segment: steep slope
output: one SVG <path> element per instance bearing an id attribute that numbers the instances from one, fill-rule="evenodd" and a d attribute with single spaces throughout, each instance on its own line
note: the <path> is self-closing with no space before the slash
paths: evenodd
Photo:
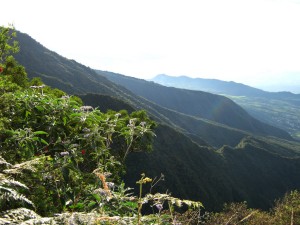
<path id="1" fill-rule="evenodd" d="M 200 91 L 194 91 L 169 87 L 167 87 L 143 80 L 125 76 L 109 72 L 98 71 L 98 74 L 104 76 L 108 79 L 127 88 L 137 95 L 139 95 L 164 107 L 189 115 L 207 119 L 238 129 L 261 135 L 271 135 L 284 138 L 290 138 L 288 134 L 282 130 L 278 129 L 267 124 L 264 124 L 250 116 L 246 111 L 229 99 L 225 97 Z"/>
<path id="2" fill-rule="evenodd" d="M 180 135 L 172 130 L 161 126 L 156 130 L 157 138 L 155 145 L 155 151 L 150 154 L 133 154 L 129 156 L 128 162 L 128 172 L 125 177 L 129 185 L 133 187 L 140 174 L 141 171 L 147 171 L 147 175 L 152 177 L 159 176 L 161 172 L 165 175 L 166 180 L 159 188 L 160 191 L 168 191 L 177 196 L 184 198 L 200 199 L 208 210 L 220 210 L 223 202 L 243 201 L 247 201 L 250 207 L 257 207 L 265 209 L 273 205 L 275 199 L 284 194 L 288 190 L 300 187 L 299 172 L 300 162 L 299 153 L 293 153 L 293 157 L 283 157 L 271 151 L 290 150 L 287 146 L 281 146 L 280 150 L 270 143 L 268 149 L 256 143 L 261 141 L 260 139 L 246 138 L 233 148 L 226 146 L 219 150 L 218 153 L 207 147 L 198 145 L 189 141 L 189 139 Z M 290 143 L 298 147 L 300 144 Z"/>
<path id="3" fill-rule="evenodd" d="M 156 120 L 170 125 L 193 138 L 193 140 L 201 144 L 207 142 L 213 146 L 220 147 L 225 144 L 233 146 L 237 144 L 241 138 L 245 137 L 246 133 L 221 124 L 200 118 L 186 115 L 182 113 L 158 105 L 142 97 L 136 95 L 122 86 L 115 84 L 104 77 L 96 73 L 92 70 L 72 60 L 67 59 L 47 49 L 27 35 L 18 32 L 18 40 L 21 47 L 21 51 L 16 57 L 19 62 L 25 66 L 30 77 L 41 77 L 45 83 L 53 87 L 59 88 L 70 94 L 81 94 L 92 93 L 96 94 L 107 95 L 118 98 L 136 109 L 146 109 Z M 201 104 L 210 104 L 206 101 Z"/>
<path id="4" fill-rule="evenodd" d="M 248 201 L 252 207 L 259 207 L 266 208 L 270 206 L 274 199 L 280 197 L 289 190 L 300 188 L 299 179 L 300 172 L 299 157 L 299 143 L 276 138 L 251 137 L 251 133 L 234 128 L 206 119 L 181 113 L 161 106 L 134 94 L 122 86 L 113 83 L 104 77 L 97 74 L 88 68 L 73 61 L 68 60 L 48 50 L 25 35 L 19 34 L 22 52 L 16 58 L 25 65 L 30 77 L 37 76 L 42 77 L 46 83 L 55 87 L 59 87 L 71 94 L 81 94 L 84 102 L 105 111 L 109 109 L 119 110 L 124 108 L 129 111 L 144 108 L 160 123 L 155 132 L 157 136 L 154 145 L 154 151 L 149 154 L 131 154 L 126 162 L 128 168 L 125 182 L 132 187 L 136 186 L 135 182 L 139 179 L 141 171 L 152 177 L 165 173 L 166 180 L 160 187 L 163 191 L 167 189 L 176 196 L 186 197 L 203 201 L 207 209 L 221 209 L 223 202 L 238 201 Z M 231 145 L 218 149 L 212 148 L 209 144 L 216 146 Z"/>
<path id="5" fill-rule="evenodd" d="M 208 92 L 220 94 L 224 95 L 243 107 L 249 114 L 260 120 L 289 132 L 294 138 L 300 139 L 300 121 L 298 118 L 300 111 L 300 94 L 293 94 L 289 92 L 268 92 L 239 83 L 222 81 L 221 80 L 197 78 L 191 78 L 186 76 L 174 77 L 166 75 L 158 75 L 151 80 L 163 85 L 194 90 L 208 91 Z"/>
<path id="6" fill-rule="evenodd" d="M 108 80 L 103 76 L 98 75 L 95 71 L 78 63 L 73 60 L 69 60 L 47 49 L 27 35 L 22 33 L 18 33 L 18 40 L 21 47 L 21 51 L 16 57 L 18 61 L 26 67 L 30 78 L 37 76 L 42 78 L 45 83 L 51 86 L 59 88 L 71 94 L 97 93 L 107 95 L 115 96 L 131 103 L 134 107 L 138 108 L 142 105 L 147 108 L 150 104 L 146 101 L 133 95 L 122 87 L 116 85 Z M 279 136 L 280 137 L 289 138 L 287 134 L 278 130 L 268 127 L 249 117 L 244 111 L 232 104 L 228 99 L 211 95 L 207 93 L 190 92 L 178 93 L 178 88 L 168 92 L 164 89 L 160 90 L 155 85 L 156 90 L 152 91 L 153 86 L 149 86 L 133 85 L 137 82 L 128 81 L 133 84 L 125 87 L 130 88 L 135 87 L 135 94 L 141 95 L 141 92 L 148 94 L 144 97 L 163 106 L 185 114 L 202 117 L 211 120 L 239 129 L 248 131 L 259 134 Z M 162 116 L 157 106 L 148 110 L 162 120 Z M 165 121 L 170 122 L 169 116 L 163 116 Z M 169 100 L 175 96 L 178 97 L 172 101 Z M 47 64 L 43 66 L 45 61 Z M 103 71 L 102 75 L 106 75 Z M 137 91 L 138 87 L 141 90 Z M 163 94 L 156 95 L 163 92 Z"/>
<path id="7" fill-rule="evenodd" d="M 224 202 L 241 201 L 247 201 L 250 207 L 257 207 L 266 209 L 272 206 L 275 200 L 282 196 L 285 192 L 300 187 L 300 181 L 298 178 L 300 174 L 300 143 L 274 138 L 253 137 L 249 136 L 244 138 L 234 147 L 225 146 L 217 150 L 213 149 L 204 143 L 200 145 L 193 141 L 188 137 L 168 126 L 160 124 L 155 130 L 156 136 L 154 144 L 154 151 L 150 153 L 132 153 L 127 160 L 127 172 L 125 176 L 126 183 L 131 187 L 137 187 L 136 182 L 139 178 L 142 171 L 151 177 L 158 177 L 162 172 L 165 176 L 165 181 L 159 183 L 153 191 L 170 192 L 177 197 L 201 200 L 204 204 L 207 210 L 220 210 Z M 97 98 L 93 96 L 93 104 L 104 110 L 101 97 Z"/>
<path id="8" fill-rule="evenodd" d="M 26 34 L 18 32 L 17 35 L 17 39 L 20 45 L 20 52 L 14 57 L 25 67 L 29 77 L 41 77 L 45 83 L 51 86 L 59 88 L 71 94 L 80 94 L 89 92 L 93 93 L 93 92 L 112 95 L 116 95 L 116 90 L 113 84 L 103 77 L 97 75 L 94 70 L 80 64 L 73 60 L 69 60 L 46 48 Z"/>

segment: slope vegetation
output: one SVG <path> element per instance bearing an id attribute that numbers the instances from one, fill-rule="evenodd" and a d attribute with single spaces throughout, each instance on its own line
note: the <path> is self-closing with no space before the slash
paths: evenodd
<path id="1" fill-rule="evenodd" d="M 221 80 L 197 78 L 191 78 L 186 76 L 174 77 L 162 74 L 150 79 L 159 84 L 167 86 L 187 89 L 192 90 L 199 90 L 224 95 L 243 107 L 249 114 L 262 121 L 285 130 L 290 133 L 294 137 L 300 139 L 300 121 L 298 118 L 300 111 L 300 95 L 287 92 L 268 92 L 239 83 L 222 81 Z"/>
<path id="2" fill-rule="evenodd" d="M 167 87 L 143 80 L 129 77 L 109 72 L 98 71 L 98 74 L 105 76 L 108 79 L 127 88 L 137 95 L 139 95 L 164 107 L 189 115 L 207 119 L 238 129 L 261 135 L 271 135 L 284 138 L 290 138 L 286 132 L 259 121 L 250 116 L 246 111 L 229 99 L 225 97 L 201 91 L 194 91 L 169 87 Z"/>
<path id="3" fill-rule="evenodd" d="M 157 136 L 154 143 L 154 151 L 150 153 L 138 153 L 130 155 L 126 162 L 127 166 L 126 183 L 133 187 L 141 172 L 145 172 L 153 177 L 164 173 L 167 181 L 158 187 L 163 191 L 167 189 L 175 195 L 202 201 L 207 209 L 221 209 L 223 202 L 240 201 L 248 201 L 251 207 L 258 207 L 265 208 L 270 207 L 275 199 L 280 197 L 290 190 L 300 188 L 299 143 L 291 141 L 289 135 L 280 130 L 255 120 L 232 102 L 226 98 L 201 92 L 191 92 L 175 89 L 159 89 L 163 86 L 136 79 L 129 79 L 128 83 L 140 89 L 144 89 L 149 96 L 138 96 L 133 89 L 124 84 L 111 82 L 107 77 L 114 74 L 101 71 L 97 73 L 93 70 L 73 61 L 60 56 L 42 46 L 27 35 L 19 33 L 18 37 L 22 50 L 16 58 L 25 66 L 30 77 L 39 76 L 49 85 L 60 88 L 70 94 L 80 95 L 86 104 L 98 107 L 101 111 L 126 109 L 130 112 L 137 109 L 145 109 L 159 124 L 155 132 Z M 208 108 L 213 109 L 213 102 L 224 103 L 225 106 L 221 114 L 210 115 Z M 184 107 L 193 106 L 193 109 L 184 109 L 180 105 L 184 103 L 180 96 L 185 96 L 185 100 L 194 99 Z M 167 105 L 167 94 L 171 98 L 173 93 L 175 101 Z M 158 97 L 153 92 L 158 92 L 162 98 L 162 102 L 158 103 Z M 153 96 L 149 98 L 151 87 Z M 121 75 L 115 75 L 118 79 Z M 236 123 L 235 118 L 240 122 Z"/>

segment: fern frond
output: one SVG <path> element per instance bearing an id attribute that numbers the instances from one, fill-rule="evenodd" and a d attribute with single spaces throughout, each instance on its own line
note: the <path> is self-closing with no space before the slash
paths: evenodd
<path id="1" fill-rule="evenodd" d="M 18 209 L 7 210 L 0 213 L 0 224 L 19 224 L 24 221 L 32 219 L 40 219 L 41 217 L 33 211 L 29 209 L 23 208 L 16 208 Z"/>
<path id="2" fill-rule="evenodd" d="M 23 170 L 28 170 L 34 172 L 36 172 L 36 170 L 35 166 L 40 163 L 41 158 L 34 158 L 36 159 L 26 161 L 22 163 L 13 165 L 12 168 L 4 170 L 3 171 L 4 173 L 9 174 L 18 174 L 22 173 Z"/>
<path id="3" fill-rule="evenodd" d="M 4 165 L 10 167 L 13 165 L 9 163 L 1 156 L 0 157 L 0 165 Z"/>
<path id="4" fill-rule="evenodd" d="M 10 221 L 5 218 L 0 218 L 0 224 L 9 224 L 12 222 Z"/>
<path id="5" fill-rule="evenodd" d="M 0 186 L 16 187 L 20 187 L 25 189 L 29 189 L 26 185 L 18 181 L 13 180 L 9 179 L 1 179 L 1 176 L 0 178 Z"/>
<path id="6" fill-rule="evenodd" d="M 3 179 L 7 179 L 7 175 L 6 175 L 2 173 L 0 173 L 0 181 L 5 180 Z"/>
<path id="7" fill-rule="evenodd" d="M 18 193 L 13 189 L 8 187 L 0 186 L 0 193 L 5 192 L 9 192 L 10 193 L 14 192 Z"/>
<path id="8" fill-rule="evenodd" d="M 21 201 L 22 203 L 26 203 L 34 207 L 34 203 L 27 198 L 23 195 L 18 193 L 18 192 L 13 189 L 1 186 L 0 187 L 0 202 L 2 202 L 7 201 L 5 202 L 13 201 L 18 202 L 16 201 Z"/>
<path id="9" fill-rule="evenodd" d="M 31 201 L 26 197 L 18 192 L 17 188 L 28 189 L 26 190 L 30 189 L 24 184 L 11 178 L 11 176 L 18 174 L 20 174 L 25 170 L 34 171 L 32 172 L 36 171 L 35 166 L 36 165 L 40 163 L 40 159 L 39 158 L 28 161 L 18 164 L 13 165 L 9 163 L 7 163 L 5 159 L 3 159 L 0 155 L 0 165 L 5 165 L 6 169 L 1 171 L 0 174 L 0 205 L 1 209 L 8 209 L 6 208 L 14 205 L 14 206 L 22 204 L 27 204 L 25 205 L 35 207 L 34 203 Z"/>

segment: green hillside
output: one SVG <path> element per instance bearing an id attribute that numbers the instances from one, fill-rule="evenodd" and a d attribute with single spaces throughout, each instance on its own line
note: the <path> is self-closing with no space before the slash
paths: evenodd
<path id="1" fill-rule="evenodd" d="M 190 90 L 167 87 L 143 80 L 124 76 L 122 75 L 108 72 L 98 71 L 99 74 L 116 83 L 125 87 L 137 95 L 141 96 L 162 106 L 185 114 L 214 121 L 231 127 L 261 135 L 271 135 L 284 138 L 290 138 L 286 132 L 271 126 L 264 124 L 250 116 L 246 111 L 229 99 L 222 96 L 200 91 L 190 91 Z"/>
<path id="2" fill-rule="evenodd" d="M 150 153 L 134 153 L 129 156 L 127 162 L 127 172 L 124 178 L 129 186 L 134 186 L 136 180 L 139 176 L 141 171 L 145 171 L 152 177 L 159 176 L 162 172 L 165 176 L 165 182 L 161 183 L 157 190 L 163 191 L 168 190 L 174 195 L 183 198 L 189 198 L 195 200 L 201 199 L 207 210 L 220 210 L 224 202 L 247 201 L 250 207 L 256 207 L 267 209 L 274 204 L 274 200 L 286 192 L 281 190 L 291 190 L 300 185 L 297 178 L 300 175 L 298 171 L 300 160 L 300 143 L 274 138 L 253 137 L 249 136 L 237 142 L 235 147 L 225 146 L 219 149 L 215 149 L 206 145 L 205 143 L 199 144 L 193 141 L 188 137 L 166 125 L 160 125 L 154 130 L 157 136 L 154 141 L 154 151 Z M 222 131 L 220 131 L 219 135 L 222 135 Z M 97 105 L 97 101 L 93 104 Z M 99 100 L 99 107 L 101 108 Z"/>
<path id="3" fill-rule="evenodd" d="M 244 201 L 246 198 L 250 207 L 256 207 L 267 209 L 275 203 L 272 201 L 285 193 L 281 191 L 287 189 L 291 190 L 295 187 L 300 185 L 297 178 L 300 175 L 298 171 L 300 161 L 300 143 L 282 139 L 272 138 L 255 137 L 248 136 L 237 142 L 235 147 L 225 146 L 219 149 L 215 149 L 204 143 L 200 144 L 195 143 L 188 137 L 166 125 L 160 125 L 155 129 L 156 137 L 154 143 L 154 151 L 150 153 L 134 153 L 129 156 L 127 162 L 127 172 L 124 178 L 129 186 L 135 186 L 135 182 L 140 175 L 140 171 L 145 171 L 152 177 L 159 176 L 162 172 L 165 176 L 165 181 L 158 186 L 157 190 L 162 191 L 169 190 L 172 194 L 181 198 L 189 198 L 195 200 L 201 199 L 207 210 L 220 210 L 224 202 Z M 94 98 L 94 106 L 98 105 L 101 110 L 101 95 L 99 99 Z M 218 135 L 222 134 L 221 130 Z"/>
<path id="4" fill-rule="evenodd" d="M 236 114 L 235 110 L 241 111 L 235 104 L 229 104 L 234 108 L 226 107 L 222 107 L 223 112 L 225 110 L 229 117 L 218 115 L 229 123 L 233 124 L 228 126 L 199 117 L 189 116 L 185 114 L 154 103 L 143 97 L 137 96 L 127 89 L 110 81 L 103 76 L 96 73 L 92 70 L 72 60 L 66 59 L 47 49 L 35 41 L 26 34 L 18 33 L 18 39 L 21 46 L 20 53 L 15 56 L 27 69 L 29 77 L 33 77 L 37 76 L 42 78 L 46 84 L 59 88 L 71 94 L 95 93 L 103 95 L 108 95 L 119 98 L 129 104 L 136 109 L 145 109 L 158 121 L 166 123 L 180 130 L 191 137 L 196 141 L 203 142 L 207 142 L 216 147 L 221 147 L 223 144 L 234 145 L 238 143 L 240 139 L 246 135 L 244 131 L 239 131 L 230 127 L 237 122 L 230 116 Z M 279 130 L 273 129 L 268 130 L 268 126 L 263 125 L 259 123 L 258 129 L 256 128 L 253 130 L 263 133 L 288 138 L 288 135 Z M 252 119 L 242 118 L 243 123 L 249 123 L 245 126 L 252 130 L 252 121 L 255 127 L 257 122 Z M 197 101 L 197 105 L 205 109 L 207 101 L 204 99 L 203 103 Z M 52 66 L 40 67 L 35 65 L 42 65 L 44 62 L 48 62 Z M 218 101 L 219 96 L 213 96 L 214 101 Z M 221 97 L 226 103 L 228 99 Z M 209 115 L 207 109 L 204 114 Z M 54 85 L 52 82 L 53 78 L 55 80 Z M 135 86 L 141 87 L 139 84 Z M 50 80 L 45 77 L 50 77 Z M 244 115 L 249 116 L 243 112 Z M 53 72 L 52 68 L 55 68 Z"/>
<path id="5" fill-rule="evenodd" d="M 246 110 L 254 117 L 269 124 L 273 124 L 273 125 L 285 130 L 295 138 L 300 140 L 300 119 L 299 121 L 300 108 L 299 104 L 296 102 L 299 101 L 300 97 L 297 97 L 297 101 L 293 99 L 295 98 L 289 99 L 282 99 L 266 98 L 258 97 L 236 96 L 226 96 L 241 106 Z"/>
<path id="6" fill-rule="evenodd" d="M 128 102 L 136 108 L 149 108 L 150 113 L 170 123 L 170 119 L 160 115 L 160 107 L 156 106 L 152 106 L 144 99 L 138 98 L 130 92 L 122 87 L 116 85 L 108 80 L 103 76 L 99 76 L 95 71 L 78 63 L 73 60 L 69 60 L 47 49 L 25 34 L 19 33 L 18 38 L 21 47 L 20 52 L 15 58 L 24 65 L 27 70 L 29 77 L 41 77 L 45 83 L 51 86 L 59 88 L 71 94 L 95 93 L 114 96 Z M 200 96 L 196 91 L 196 95 L 190 93 L 184 98 L 181 93 L 171 93 L 165 98 L 159 98 L 153 99 L 148 96 L 143 96 L 151 101 L 160 100 L 164 102 L 156 102 L 164 107 L 172 109 L 186 114 L 195 115 L 240 129 L 250 131 L 259 132 L 276 136 L 288 138 L 288 136 L 281 131 L 270 129 L 266 125 L 262 125 L 248 116 L 244 111 L 229 102 L 228 99 L 214 96 L 204 93 Z M 167 101 L 171 98 L 175 96 L 181 96 L 173 101 Z M 159 90 L 154 92 L 160 93 L 166 90 Z M 47 62 L 47 66 L 43 66 L 43 62 Z M 151 86 L 150 90 L 145 93 L 151 94 Z M 212 100 L 207 99 L 207 96 L 211 96 Z M 139 85 L 134 85 L 138 88 L 143 87 Z M 194 104 L 195 99 L 198 104 Z M 183 103 L 188 105 L 181 106 Z M 160 96 L 165 96 L 166 94 Z"/>
<path id="7" fill-rule="evenodd" d="M 300 131 L 300 122 L 298 118 L 300 111 L 300 95 L 287 92 L 268 92 L 242 84 L 233 82 L 228 82 L 219 80 L 198 78 L 191 78 L 186 76 L 175 77 L 160 74 L 153 78 L 152 81 L 167 86 L 195 90 L 205 91 L 223 95 L 231 99 L 242 107 L 251 115 L 260 120 L 289 132 L 293 137 L 299 139 Z"/>
<path id="8" fill-rule="evenodd" d="M 129 155 L 126 162 L 127 170 L 124 181 L 134 188 L 136 180 L 140 178 L 141 171 L 154 177 L 164 173 L 166 181 L 158 186 L 164 193 L 167 189 L 176 196 L 202 201 L 207 209 L 221 209 L 224 202 L 239 201 L 248 201 L 252 207 L 270 208 L 276 198 L 282 197 L 286 192 L 300 188 L 298 180 L 299 175 L 299 143 L 292 141 L 289 135 L 281 130 L 259 122 L 251 117 L 231 101 L 226 98 L 201 92 L 188 92 L 180 90 L 172 89 L 177 95 L 173 106 L 160 105 L 145 97 L 136 95 L 133 90 L 129 90 L 124 86 L 111 82 L 107 78 L 84 66 L 60 56 L 48 50 L 25 34 L 18 33 L 21 50 L 16 57 L 20 63 L 26 66 L 29 77 L 39 76 L 49 86 L 61 88 L 69 94 L 80 95 L 84 102 L 105 112 L 109 109 L 118 110 L 124 108 L 131 112 L 138 109 L 144 109 L 149 113 L 150 117 L 158 122 L 158 127 L 153 131 L 157 134 L 154 140 L 152 153 L 136 153 Z M 191 96 L 193 101 L 185 106 L 202 107 L 201 116 L 192 113 L 188 114 L 179 108 L 181 100 L 179 98 L 181 94 Z M 213 108 L 211 101 L 218 101 L 226 106 L 222 111 L 226 116 L 210 115 L 206 108 Z M 156 86 L 148 86 L 149 82 L 139 80 L 136 85 L 140 82 L 145 89 Z M 236 115 L 241 124 L 237 123 L 231 115 Z M 208 96 L 212 100 L 206 102 L 206 98 L 200 96 Z M 195 113 L 195 109 L 187 109 L 185 109 Z M 160 91 L 161 97 L 165 91 Z M 154 92 L 159 89 L 153 89 Z"/>

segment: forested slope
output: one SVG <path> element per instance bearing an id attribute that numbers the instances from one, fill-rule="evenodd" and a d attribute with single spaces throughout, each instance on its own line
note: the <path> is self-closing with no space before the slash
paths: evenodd
<path id="1" fill-rule="evenodd" d="M 134 186 L 142 171 L 155 177 L 164 172 L 167 181 L 161 187 L 163 191 L 167 189 L 177 196 L 186 196 L 203 202 L 207 209 L 221 209 L 224 202 L 239 201 L 248 201 L 252 207 L 266 208 L 271 206 L 274 200 L 284 195 L 287 191 L 299 188 L 300 184 L 296 178 L 299 174 L 299 143 L 292 141 L 289 135 L 281 130 L 264 124 L 254 119 L 226 98 L 200 92 L 189 92 L 173 89 L 168 89 L 177 93 L 176 102 L 166 106 L 155 103 L 154 98 L 150 100 L 135 94 L 124 86 L 112 82 L 103 76 L 96 73 L 91 69 L 60 56 L 48 50 L 36 42 L 27 35 L 19 33 L 21 52 L 15 57 L 25 66 L 30 77 L 39 76 L 51 87 L 61 88 L 69 94 L 80 95 L 84 102 L 105 112 L 109 109 L 118 110 L 125 108 L 130 112 L 139 109 L 144 109 L 158 122 L 158 126 L 155 130 L 156 136 L 152 153 L 134 153 L 126 160 L 127 170 L 125 180 L 129 185 Z M 187 100 L 189 96 L 194 100 L 185 106 L 191 105 L 196 108 L 190 110 L 195 113 L 196 109 L 202 109 L 201 116 L 194 114 L 180 111 L 180 95 L 186 95 Z M 229 107 L 223 109 L 221 114 L 210 114 L 208 110 L 213 108 L 212 101 L 229 104 Z M 157 86 L 150 86 L 148 82 L 139 80 L 136 87 L 156 91 Z M 164 88 L 159 92 L 163 97 Z M 235 121 L 235 117 L 240 121 L 241 125 Z M 161 98 L 167 104 L 167 99 Z M 135 79 L 129 81 L 134 84 Z"/>

